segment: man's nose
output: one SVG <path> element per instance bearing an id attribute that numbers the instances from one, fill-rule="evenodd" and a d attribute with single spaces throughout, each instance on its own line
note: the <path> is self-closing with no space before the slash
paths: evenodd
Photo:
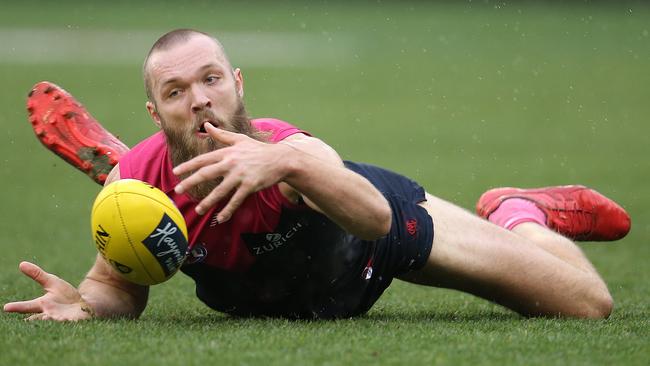
<path id="1" fill-rule="evenodd" d="M 192 101 L 191 108 L 193 112 L 198 112 L 206 108 L 211 108 L 211 101 L 202 89 L 201 87 L 194 86 L 196 87 L 192 87 Z"/>

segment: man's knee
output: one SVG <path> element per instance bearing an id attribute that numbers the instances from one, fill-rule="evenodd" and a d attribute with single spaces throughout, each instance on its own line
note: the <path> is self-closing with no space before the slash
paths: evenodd
<path id="1" fill-rule="evenodd" d="M 605 289 L 606 290 L 602 291 L 592 300 L 585 318 L 596 319 L 604 319 L 609 317 L 613 309 L 613 299 L 609 292 Z"/>
<path id="2" fill-rule="evenodd" d="M 567 310 L 562 316 L 590 319 L 607 319 L 613 310 L 613 299 L 606 287 L 603 285 L 602 287 L 596 286 L 592 287 L 582 298 L 575 298 Z"/>

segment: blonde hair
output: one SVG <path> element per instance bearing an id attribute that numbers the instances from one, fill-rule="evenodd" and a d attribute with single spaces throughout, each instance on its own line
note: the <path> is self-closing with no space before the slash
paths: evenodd
<path id="1" fill-rule="evenodd" d="M 148 69 L 149 67 L 149 60 L 153 54 L 159 51 L 167 50 L 180 43 L 189 41 L 193 37 L 202 35 L 212 39 L 221 51 L 229 65 L 230 63 L 222 45 L 215 37 L 203 32 L 191 29 L 177 29 L 169 32 L 160 37 L 153 45 L 149 51 L 144 61 L 142 70 L 145 90 L 148 100 L 154 103 L 154 99 L 152 93 L 151 77 Z"/>

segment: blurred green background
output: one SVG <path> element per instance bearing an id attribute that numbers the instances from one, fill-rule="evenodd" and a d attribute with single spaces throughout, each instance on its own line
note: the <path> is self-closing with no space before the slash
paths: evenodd
<path id="1" fill-rule="evenodd" d="M 0 12 L 0 121 L 1 216 L 0 225 L 0 303 L 37 296 L 41 291 L 16 270 L 19 260 L 32 260 L 75 284 L 81 280 L 96 254 L 90 238 L 89 211 L 99 187 L 42 147 L 34 137 L 26 118 L 25 98 L 32 85 L 41 80 L 56 82 L 78 98 L 97 119 L 131 146 L 156 130 L 146 114 L 140 67 L 151 44 L 169 29 L 188 27 L 210 32 L 222 40 L 234 64 L 244 71 L 247 108 L 254 117 L 271 116 L 292 122 L 330 144 L 346 159 L 375 163 L 415 178 L 432 193 L 470 209 L 483 191 L 494 186 L 537 186 L 574 183 L 587 184 L 620 202 L 632 216 L 633 230 L 619 243 L 582 246 L 610 285 L 618 308 L 607 322 L 524 320 L 507 311 L 467 295 L 395 283 L 365 319 L 325 323 L 231 320 L 210 312 L 194 299 L 191 281 L 180 276 L 153 290 L 149 309 L 139 322 L 95 322 L 80 325 L 24 324 L 16 315 L 1 315 L 0 328 L 8 334 L 0 343 L 0 352 L 16 364 L 56 360 L 65 364 L 114 363 L 122 359 L 161 364 L 177 364 L 186 358 L 250 364 L 431 363 L 607 363 L 648 364 L 648 328 L 650 197 L 648 190 L 650 141 L 650 7 L 642 2 L 508 2 L 474 1 L 433 3 L 388 1 L 250 2 L 184 1 L 39 2 L 24 1 L 2 5 Z M 159 346 L 189 339 L 203 339 L 198 356 Z M 79 342 L 93 351 L 77 359 Z M 140 350 L 158 349 L 158 356 L 145 356 Z"/>

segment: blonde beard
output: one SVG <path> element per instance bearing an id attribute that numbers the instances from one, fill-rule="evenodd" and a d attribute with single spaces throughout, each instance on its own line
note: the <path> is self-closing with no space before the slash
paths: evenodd
<path id="1" fill-rule="evenodd" d="M 175 129 L 168 125 L 161 116 L 161 125 L 165 135 L 173 166 L 176 166 L 182 163 L 190 160 L 199 155 L 207 153 L 221 148 L 226 146 L 208 137 L 202 138 L 197 136 L 196 132 L 198 124 L 206 119 L 206 116 L 215 121 L 216 117 L 210 113 L 199 113 L 196 117 L 192 124 L 186 124 L 190 126 L 181 130 Z M 236 112 L 226 121 L 218 120 L 220 128 L 233 132 L 240 133 L 248 136 L 259 141 L 266 142 L 269 134 L 255 129 L 252 125 L 247 115 L 243 102 L 240 101 Z M 217 179 L 200 183 L 189 189 L 187 193 L 195 199 L 200 200 L 204 198 L 222 182 L 223 177 L 218 177 Z M 182 180 L 193 174 L 194 171 L 183 174 L 178 177 Z"/>
<path id="2" fill-rule="evenodd" d="M 176 166 L 184 162 L 188 161 L 197 156 L 203 154 L 216 150 L 222 147 L 210 137 L 202 138 L 197 137 L 195 131 L 181 133 L 177 136 L 171 137 L 172 135 L 165 132 L 173 166 Z M 224 178 L 218 176 L 217 180 L 203 182 L 191 187 L 188 191 L 189 195 L 198 200 L 205 198 Z M 183 180 L 195 172 L 194 171 L 179 175 L 179 179 Z"/>

